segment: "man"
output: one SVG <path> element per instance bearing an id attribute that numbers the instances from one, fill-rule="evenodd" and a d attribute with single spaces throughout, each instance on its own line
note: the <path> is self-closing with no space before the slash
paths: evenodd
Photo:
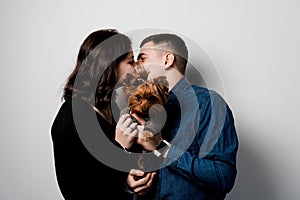
<path id="1" fill-rule="evenodd" d="M 177 199 L 175 200 L 187 199 L 191 200 L 196 199 L 224 199 L 226 195 L 232 188 L 234 184 L 237 172 L 236 165 L 236 158 L 238 147 L 238 141 L 232 113 L 230 109 L 224 100 L 217 92 L 196 86 L 191 86 L 184 77 L 188 56 L 188 51 L 184 41 L 176 35 L 172 34 L 157 34 L 145 38 L 140 45 L 141 49 L 138 56 L 138 64 L 143 65 L 149 72 L 149 79 L 159 76 L 166 76 L 169 83 L 170 94 L 166 105 L 167 119 L 166 124 L 159 135 L 155 139 L 159 138 L 160 144 L 146 141 L 142 138 L 138 138 L 137 142 L 142 145 L 145 149 L 152 150 L 156 148 L 155 154 L 164 159 L 162 166 L 157 172 L 157 185 L 153 184 L 154 177 L 148 174 L 146 179 L 143 172 L 139 170 L 132 170 L 129 174 L 127 181 L 128 186 L 135 192 L 139 194 L 144 194 L 150 191 L 154 194 L 154 199 Z M 157 146 L 164 146 L 165 143 L 165 149 L 161 152 Z"/>

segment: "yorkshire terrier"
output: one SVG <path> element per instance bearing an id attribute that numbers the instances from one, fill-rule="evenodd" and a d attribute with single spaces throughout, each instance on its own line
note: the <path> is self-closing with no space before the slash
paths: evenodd
<path id="1" fill-rule="evenodd" d="M 149 71 L 148 73 L 143 66 L 139 66 L 135 68 L 135 73 L 127 73 L 125 78 L 122 80 L 123 91 L 125 95 L 128 99 L 128 107 L 122 110 L 121 114 L 127 113 L 132 114 L 134 113 L 145 120 L 145 122 L 143 134 L 147 142 L 161 130 L 166 117 L 163 106 L 164 106 L 167 100 L 169 93 L 169 88 L 168 82 L 165 76 L 160 76 L 152 80 L 148 80 Z M 137 120 L 132 116 L 132 119 L 139 124 Z"/>

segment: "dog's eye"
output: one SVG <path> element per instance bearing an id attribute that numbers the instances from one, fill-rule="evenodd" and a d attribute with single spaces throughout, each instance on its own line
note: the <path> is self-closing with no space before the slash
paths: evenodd
<path id="1" fill-rule="evenodd" d="M 136 95 L 137 100 L 140 101 L 142 98 L 140 95 Z"/>
<path id="2" fill-rule="evenodd" d="M 152 97 L 151 95 L 148 99 L 148 101 L 153 101 L 157 100 L 157 97 L 156 97 L 152 95 Z"/>

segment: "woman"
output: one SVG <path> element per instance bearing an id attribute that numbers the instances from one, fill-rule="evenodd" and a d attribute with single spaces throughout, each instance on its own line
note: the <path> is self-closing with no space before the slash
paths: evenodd
<path id="1" fill-rule="evenodd" d="M 65 199 L 102 199 L 107 196 L 111 199 L 130 199 L 130 194 L 124 190 L 124 185 L 128 173 L 116 170 L 104 164 L 95 158 L 86 148 L 78 131 L 74 113 L 74 102 L 80 106 L 80 111 L 93 112 L 107 138 L 113 143 L 120 146 L 115 140 L 115 133 L 116 123 L 112 116 L 112 108 L 111 103 L 113 91 L 119 79 L 126 73 L 133 68 L 134 62 L 130 39 L 126 36 L 113 29 L 97 30 L 92 33 L 86 38 L 81 46 L 78 54 L 76 66 L 68 78 L 65 85 L 62 97 L 64 101 L 59 110 L 52 125 L 51 132 L 53 143 L 56 175 L 60 190 Z M 94 130 L 85 130 L 86 134 Z"/>

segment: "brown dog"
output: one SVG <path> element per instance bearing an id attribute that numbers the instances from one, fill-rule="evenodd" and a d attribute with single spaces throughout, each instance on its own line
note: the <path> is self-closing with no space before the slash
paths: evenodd
<path id="1" fill-rule="evenodd" d="M 127 73 L 125 78 L 122 82 L 123 89 L 124 93 L 128 99 L 128 107 L 120 113 L 128 112 L 130 114 L 134 113 L 136 114 L 145 120 L 144 130 L 143 133 L 147 141 L 151 140 L 152 137 L 160 131 L 163 125 L 164 120 L 162 119 L 164 112 L 163 107 L 167 100 L 169 93 L 168 83 L 165 76 L 160 76 L 151 80 L 147 80 L 149 74 L 142 65 L 135 69 L 135 73 Z"/>

